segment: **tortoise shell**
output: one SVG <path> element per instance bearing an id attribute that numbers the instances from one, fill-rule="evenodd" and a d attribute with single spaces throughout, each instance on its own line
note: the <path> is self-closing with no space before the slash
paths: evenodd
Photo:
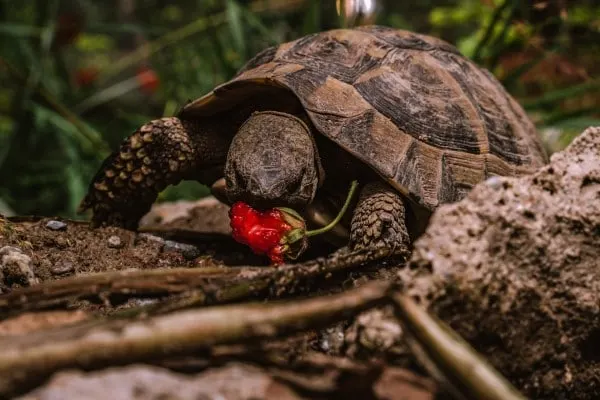
<path id="1" fill-rule="evenodd" d="M 185 106 L 180 113 L 180 118 L 206 116 L 237 109 L 239 104 L 266 87 L 276 87 L 298 99 L 316 130 L 371 167 L 383 178 L 399 191 L 428 210 L 434 210 L 439 204 L 458 201 L 477 183 L 493 175 L 514 176 L 530 172 L 547 162 L 547 157 L 539 140 L 534 126 L 521 107 L 491 74 L 461 55 L 455 47 L 439 39 L 406 31 L 377 26 L 366 26 L 353 29 L 340 29 L 314 34 L 264 50 L 248 62 L 233 79 Z"/>

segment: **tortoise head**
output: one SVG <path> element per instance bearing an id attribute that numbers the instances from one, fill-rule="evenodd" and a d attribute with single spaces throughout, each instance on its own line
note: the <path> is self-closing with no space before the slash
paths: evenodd
<path id="1" fill-rule="evenodd" d="M 293 115 L 274 111 L 254 112 L 239 129 L 231 143 L 226 161 L 225 170 L 226 195 L 230 202 L 243 201 L 257 208 L 268 208 L 279 206 L 301 208 L 313 201 L 319 183 L 321 171 L 318 154 L 311 131 L 303 121 Z"/>

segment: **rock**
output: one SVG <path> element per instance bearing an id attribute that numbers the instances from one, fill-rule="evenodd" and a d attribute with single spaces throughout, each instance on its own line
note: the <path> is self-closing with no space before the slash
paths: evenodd
<path id="1" fill-rule="evenodd" d="M 444 320 L 466 339 L 512 382 L 533 399 L 561 398 L 586 399 L 600 398 L 600 168 L 600 127 L 586 129 L 565 151 L 552 155 L 550 164 L 531 175 L 519 178 L 497 178 L 477 186 L 463 201 L 440 207 L 433 216 L 425 234 L 415 242 L 413 254 L 408 266 L 399 273 L 408 293 Z"/>
<path id="2" fill-rule="evenodd" d="M 345 339 L 347 350 L 347 354 L 354 358 L 367 358 L 372 357 L 378 354 L 395 352 L 391 348 L 403 345 L 402 338 L 402 329 L 399 323 L 395 317 L 391 307 L 384 307 L 369 310 L 359 314 L 345 332 Z"/>
<path id="3" fill-rule="evenodd" d="M 10 287 L 15 285 L 28 286 L 39 283 L 39 281 L 35 275 L 31 258 L 20 249 L 12 246 L 5 246 L 0 249 L 0 273 L 2 280 L 2 284 Z"/>
<path id="4" fill-rule="evenodd" d="M 182 243 L 170 240 L 165 240 L 164 251 L 176 251 L 182 254 L 187 260 L 192 260 L 198 257 L 202 254 L 200 250 L 195 246 L 190 244 Z"/>
<path id="5" fill-rule="evenodd" d="M 67 275 L 71 274 L 75 271 L 75 267 L 73 263 L 68 261 L 59 261 L 53 265 L 50 270 L 53 275 L 58 276 L 63 275 Z"/>
<path id="6" fill-rule="evenodd" d="M 437 391 L 435 385 L 421 377 L 401 368 L 386 368 L 381 375 L 373 387 L 374 397 L 380 400 L 440 400 L 444 398 Z M 350 395 L 345 398 L 352 398 Z"/>
<path id="7" fill-rule="evenodd" d="M 155 225 L 159 225 L 166 228 L 192 230 L 196 232 L 213 233 L 220 233 L 226 235 L 230 235 L 231 231 L 229 215 L 229 206 L 222 203 L 212 196 L 208 196 L 196 201 L 186 201 L 182 200 L 175 202 L 156 203 L 148 213 L 139 221 L 140 227 L 146 227 Z"/>
<path id="8" fill-rule="evenodd" d="M 51 220 L 46 223 L 46 228 L 56 231 L 62 231 L 67 229 L 67 224 L 64 222 L 55 220 Z"/>
<path id="9" fill-rule="evenodd" d="M 503 181 L 501 177 L 497 176 L 492 176 L 485 181 L 485 184 L 492 188 L 492 189 L 496 190 L 501 188 L 503 184 Z"/>
<path id="10" fill-rule="evenodd" d="M 367 398 L 375 400 L 432 400 L 439 397 L 438 387 L 431 379 L 423 377 L 404 369 L 391 366 L 369 368 L 351 364 L 348 359 L 334 358 L 324 358 L 315 363 L 312 370 L 309 361 L 297 369 L 281 369 L 275 366 L 264 367 L 238 362 L 230 362 L 220 367 L 208 368 L 197 374 L 181 374 L 162 368 L 139 364 L 88 372 L 70 370 L 57 373 L 44 385 L 16 399 L 59 400 L 81 399 L 98 400 L 112 399 L 127 400 L 152 399 L 191 399 L 264 400 L 272 399 L 295 400 L 321 398 Z"/>
<path id="11" fill-rule="evenodd" d="M 147 233 L 142 233 L 138 234 L 138 239 L 152 243 L 157 243 L 161 245 L 165 244 L 165 239 L 155 235 Z"/>
<path id="12" fill-rule="evenodd" d="M 398 339 L 401 335 L 401 326 L 393 319 L 391 310 L 381 309 L 375 309 L 358 316 L 356 322 L 361 328 L 357 338 L 359 342 L 365 349 L 376 349 L 379 351 L 385 351 L 397 344 Z"/>
<path id="13" fill-rule="evenodd" d="M 320 331 L 318 334 L 317 347 L 323 352 L 329 354 L 340 354 L 343 348 L 345 335 L 344 334 L 344 327 L 342 323 L 338 323 Z"/>
<path id="14" fill-rule="evenodd" d="M 151 366 L 133 365 L 121 368 L 110 368 L 102 371 L 87 373 L 76 371 L 68 371 L 57 374 L 45 385 L 20 399 L 34 398 L 40 400 L 58 400 L 81 399 L 95 400 L 114 399 L 126 400 L 149 399 L 177 399 L 181 400 L 208 399 L 225 399 L 236 400 L 269 399 L 274 398 L 286 400 L 302 399 L 291 390 L 255 367 L 241 364 L 231 364 L 222 368 L 211 369 L 195 376 L 190 376 L 174 373 L 168 370 Z"/>
<path id="15" fill-rule="evenodd" d="M 107 241 L 108 243 L 108 247 L 111 248 L 121 248 L 123 247 L 123 243 L 120 237 L 116 235 L 113 235 L 109 237 Z"/>

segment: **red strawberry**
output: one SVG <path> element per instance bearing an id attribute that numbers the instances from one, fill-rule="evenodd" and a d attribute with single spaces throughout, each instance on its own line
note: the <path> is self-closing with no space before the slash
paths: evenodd
<path id="1" fill-rule="evenodd" d="M 353 195 L 356 190 L 358 183 L 353 181 L 344 205 L 334 220 L 324 227 L 307 232 L 304 219 L 294 210 L 287 208 L 276 208 L 264 211 L 256 210 L 246 203 L 239 201 L 233 204 L 229 212 L 233 238 L 240 243 L 248 245 L 257 254 L 267 254 L 273 264 L 280 264 L 284 262 L 284 257 L 295 259 L 308 247 L 308 237 L 327 232 L 338 223 L 349 206 Z"/>
<path id="2" fill-rule="evenodd" d="M 236 202 L 231 208 L 230 212 L 232 235 L 235 240 L 248 246 L 257 254 L 264 254 L 268 256 L 273 264 L 280 264 L 284 262 L 284 255 L 292 258 L 302 252 L 306 245 L 306 238 L 304 234 L 304 221 L 292 211 L 277 208 L 259 212 L 244 202 Z"/>

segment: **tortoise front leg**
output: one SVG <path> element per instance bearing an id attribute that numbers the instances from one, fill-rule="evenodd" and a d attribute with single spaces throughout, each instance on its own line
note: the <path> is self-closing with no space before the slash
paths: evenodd
<path id="1" fill-rule="evenodd" d="M 181 120 L 175 116 L 152 121 L 142 126 L 132 135 L 124 140 L 118 149 L 105 160 L 90 184 L 87 194 L 80 204 L 78 212 L 82 212 L 91 208 L 93 212 L 91 224 L 95 227 L 102 225 L 113 225 L 135 230 L 141 217 L 148 212 L 159 192 L 169 185 L 177 184 L 183 179 L 197 179 L 202 176 L 200 171 L 211 166 L 223 165 L 226 157 L 228 140 L 209 130 L 207 126 L 201 126 L 196 122 Z"/>
<path id="2" fill-rule="evenodd" d="M 387 248 L 394 254 L 409 254 L 410 240 L 406 225 L 406 217 L 403 197 L 384 182 L 377 181 L 366 184 L 361 191 L 360 197 L 354 212 L 351 224 L 350 249 Z"/>

